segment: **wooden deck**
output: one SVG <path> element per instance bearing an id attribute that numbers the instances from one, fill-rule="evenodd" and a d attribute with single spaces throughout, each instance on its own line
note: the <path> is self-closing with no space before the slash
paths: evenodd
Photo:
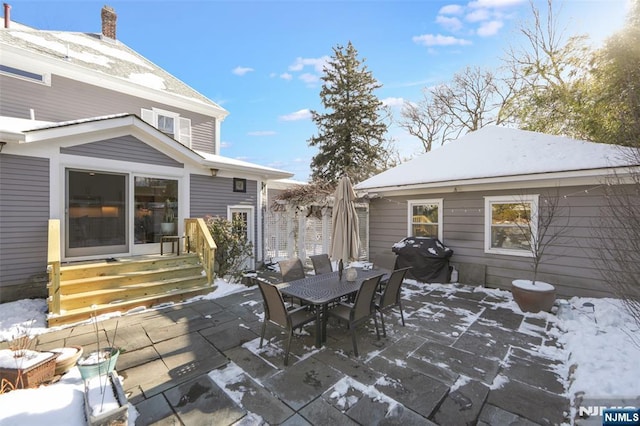
<path id="1" fill-rule="evenodd" d="M 216 287 L 209 284 L 206 272 L 200 262 L 198 255 L 193 252 L 179 255 L 153 255 L 111 259 L 94 262 L 80 262 L 60 266 L 60 314 L 50 314 L 48 320 L 49 327 L 89 319 L 95 315 L 119 311 L 125 312 L 138 307 L 151 307 L 159 304 L 184 300 L 213 291 Z"/>

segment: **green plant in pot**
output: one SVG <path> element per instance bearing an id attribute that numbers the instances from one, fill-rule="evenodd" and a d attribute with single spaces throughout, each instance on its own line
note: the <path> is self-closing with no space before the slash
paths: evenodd
<path id="1" fill-rule="evenodd" d="M 165 202 L 163 218 L 163 222 L 161 224 L 162 235 L 175 235 L 175 214 L 174 210 L 172 206 L 172 202 L 169 198 Z"/>

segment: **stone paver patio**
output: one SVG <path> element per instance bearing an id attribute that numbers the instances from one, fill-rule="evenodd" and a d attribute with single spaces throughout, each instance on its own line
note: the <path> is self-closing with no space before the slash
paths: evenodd
<path id="1" fill-rule="evenodd" d="M 314 346 L 314 323 L 310 324 L 294 338 L 288 367 L 283 366 L 283 334 L 275 327 L 267 327 L 268 344 L 258 350 L 262 313 L 262 299 L 256 287 L 218 299 L 205 300 L 113 318 L 99 323 L 102 344 L 112 337 L 117 323 L 116 345 L 123 348 L 117 366 L 129 399 L 139 412 L 136 425 L 249 425 L 264 424 L 305 425 L 352 424 L 455 425 L 560 424 L 568 421 L 569 401 L 564 395 L 564 379 L 556 374 L 558 362 L 540 355 L 540 347 L 557 344 L 546 331 L 552 326 L 541 316 L 525 316 L 511 309 L 509 294 L 456 285 L 431 286 L 408 281 L 403 288 L 406 327 L 401 326 L 399 312 L 387 318 L 387 337 L 376 340 L 373 323 L 358 330 L 360 358 L 354 358 L 349 332 L 344 324 L 329 322 L 327 345 L 318 350 Z M 96 347 L 95 325 L 84 324 L 40 335 L 38 349 L 82 344 L 87 352 Z"/>

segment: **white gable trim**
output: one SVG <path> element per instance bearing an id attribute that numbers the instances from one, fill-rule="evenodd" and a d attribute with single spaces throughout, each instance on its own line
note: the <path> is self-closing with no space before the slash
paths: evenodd
<path id="1" fill-rule="evenodd" d="M 265 180 L 287 178 L 292 177 L 291 173 L 229 158 L 205 153 L 200 154 L 161 132 L 151 125 L 132 114 L 114 116 L 90 119 L 76 122 L 62 123 L 52 123 L 50 127 L 12 133 L 14 137 L 3 149 L 3 153 L 10 153 L 26 155 L 36 155 L 52 157 L 60 147 L 69 147 L 121 136 L 131 135 L 135 137 L 176 160 L 194 168 L 193 173 L 205 175 L 211 175 L 211 169 L 218 169 L 220 177 L 239 177 L 255 180 Z"/>

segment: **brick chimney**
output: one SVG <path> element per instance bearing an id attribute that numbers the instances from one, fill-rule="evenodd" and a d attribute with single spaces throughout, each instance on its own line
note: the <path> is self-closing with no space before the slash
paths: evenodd
<path id="1" fill-rule="evenodd" d="M 102 35 L 115 40 L 116 38 L 116 24 L 117 16 L 113 8 L 105 5 L 101 10 L 102 26 Z"/>
<path id="2" fill-rule="evenodd" d="M 10 12 L 11 6 L 7 3 L 3 3 L 4 9 L 4 28 L 9 28 L 10 24 Z"/>

